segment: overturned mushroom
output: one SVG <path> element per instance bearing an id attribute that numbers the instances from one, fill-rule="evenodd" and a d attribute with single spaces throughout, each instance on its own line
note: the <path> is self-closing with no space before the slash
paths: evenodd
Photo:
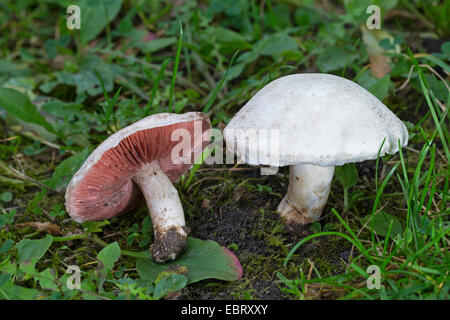
<path id="1" fill-rule="evenodd" d="M 153 224 L 155 237 L 151 249 L 151 254 L 154 260 L 160 263 L 175 259 L 184 248 L 186 243 L 185 220 L 182 206 L 176 189 L 172 183 L 178 180 L 183 173 L 188 170 L 209 142 L 210 121 L 206 115 L 196 112 L 181 114 L 162 113 L 149 116 L 113 134 L 96 148 L 73 177 L 66 191 L 66 210 L 76 222 L 107 219 L 130 211 L 137 207 L 143 194 L 148 206 Z M 181 143 L 183 147 L 181 156 L 178 150 Z M 184 138 L 180 143 L 179 137 Z"/>
<path id="2" fill-rule="evenodd" d="M 286 226 L 293 230 L 319 219 L 328 199 L 335 166 L 351 162 L 358 162 L 376 158 L 384 139 L 385 140 L 380 152 L 380 156 L 397 152 L 399 145 L 406 146 L 408 141 L 408 133 L 404 124 L 382 103 L 372 94 L 354 82 L 337 76 L 325 74 L 296 74 L 279 78 L 269 83 L 253 96 L 228 124 L 224 130 L 224 137 L 227 143 L 227 148 L 232 149 L 244 162 L 253 165 L 290 166 L 289 190 L 277 208 Z M 263 133 L 269 130 L 278 138 L 268 143 Z"/>

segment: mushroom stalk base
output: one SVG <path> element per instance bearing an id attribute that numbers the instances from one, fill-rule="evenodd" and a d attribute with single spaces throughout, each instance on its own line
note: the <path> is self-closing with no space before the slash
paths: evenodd
<path id="1" fill-rule="evenodd" d="M 157 160 L 151 163 L 144 165 L 132 179 L 138 185 L 142 192 L 146 201 L 151 217 L 154 230 L 154 241 L 150 249 L 153 260 L 159 263 L 163 263 L 174 259 L 185 249 L 187 235 L 184 229 L 185 223 L 183 208 L 179 198 L 177 190 L 161 168 Z"/>
<path id="2" fill-rule="evenodd" d="M 306 164 L 290 166 L 290 179 L 287 193 L 279 205 L 277 209 L 285 225 L 292 231 L 318 220 L 326 204 L 328 198 L 332 180 L 334 173 L 334 166 L 328 167 L 323 167 Z"/>

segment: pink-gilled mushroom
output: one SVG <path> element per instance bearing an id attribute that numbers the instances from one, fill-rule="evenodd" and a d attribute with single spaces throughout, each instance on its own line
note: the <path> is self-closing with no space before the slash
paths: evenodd
<path id="1" fill-rule="evenodd" d="M 351 162 L 358 162 L 377 158 L 380 147 L 380 156 L 397 153 L 399 145 L 404 146 L 408 144 L 408 132 L 404 124 L 380 101 L 371 93 L 354 82 L 337 76 L 326 74 L 294 74 L 274 80 L 257 92 L 235 116 L 223 130 L 228 149 L 232 149 L 244 162 L 253 165 L 289 166 L 290 176 L 288 190 L 277 209 L 283 221 L 288 228 L 294 231 L 319 219 L 325 207 L 329 194 L 335 166 Z M 270 130 L 277 139 L 268 143 L 266 130 Z"/>
<path id="2" fill-rule="evenodd" d="M 66 190 L 66 209 L 70 216 L 78 222 L 103 220 L 129 212 L 136 208 L 143 194 L 151 216 L 154 232 L 154 239 L 151 249 L 152 258 L 160 263 L 175 259 L 185 247 L 187 235 L 184 229 L 185 223 L 183 208 L 176 189 L 172 183 L 178 180 L 183 173 L 188 170 L 209 142 L 211 125 L 208 116 L 196 111 L 183 114 L 162 113 L 149 116 L 112 134 L 96 148 L 72 178 Z M 182 142 L 183 148 L 178 148 Z M 179 137 L 184 138 L 180 143 Z"/>

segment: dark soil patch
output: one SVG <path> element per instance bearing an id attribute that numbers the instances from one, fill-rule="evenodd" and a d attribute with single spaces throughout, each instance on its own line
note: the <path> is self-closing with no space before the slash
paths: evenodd
<path id="1" fill-rule="evenodd" d="M 252 197 L 251 206 L 245 198 L 240 200 L 232 206 L 226 205 L 210 210 L 205 210 L 199 215 L 192 217 L 188 223 L 191 230 L 190 235 L 205 240 L 213 240 L 226 247 L 232 245 L 238 248 L 236 253 L 244 270 L 244 277 L 240 282 L 246 281 L 255 275 L 254 270 L 249 270 L 248 266 L 252 266 L 259 257 L 271 257 L 274 253 L 274 248 L 267 245 L 267 240 L 262 231 L 270 231 L 271 226 L 279 223 L 277 214 L 273 212 L 265 212 L 263 218 L 260 212 L 260 208 L 267 207 L 268 197 L 262 193 L 256 193 L 253 195 L 245 194 Z M 216 282 L 221 288 L 217 289 L 215 284 L 205 286 L 204 284 L 194 285 L 187 288 L 183 298 L 198 299 L 228 299 L 239 298 L 233 295 L 235 287 L 234 283 L 226 283 Z M 252 279 L 245 288 L 253 298 L 264 299 L 281 299 L 285 296 L 276 282 L 261 278 L 262 279 Z M 273 269 L 277 268 L 274 263 Z"/>
<path id="2" fill-rule="evenodd" d="M 283 267 L 284 259 L 289 251 L 305 234 L 293 235 L 286 231 L 278 217 L 276 210 L 280 198 L 270 193 L 244 189 L 239 191 L 242 186 L 226 194 L 231 199 L 223 199 L 216 204 L 212 202 L 212 209 L 204 210 L 188 218 L 187 224 L 190 229 L 190 236 L 206 240 L 211 239 L 226 247 L 234 248 L 242 266 L 244 275 L 240 281 L 234 282 L 210 281 L 207 285 L 203 282 L 189 286 L 184 291 L 180 299 L 267 299 L 272 300 L 294 298 L 281 290 L 284 286 L 277 277 L 277 271 L 291 279 L 299 277 L 299 269 L 300 265 L 307 274 L 310 267 L 308 260 L 314 261 L 316 267 L 326 276 L 344 272 L 343 261 L 348 259 L 349 247 L 347 243 L 337 239 L 322 237 L 315 241 L 310 241 L 301 246 L 290 260 L 291 264 L 287 268 Z M 284 193 L 281 186 L 287 182 L 283 176 L 277 174 L 260 183 L 272 187 L 273 191 Z M 328 206 L 324 211 L 331 211 Z"/>

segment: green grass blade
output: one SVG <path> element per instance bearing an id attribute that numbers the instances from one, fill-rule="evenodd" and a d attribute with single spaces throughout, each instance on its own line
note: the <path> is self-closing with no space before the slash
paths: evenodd
<path id="1" fill-rule="evenodd" d="M 153 86 L 150 98 L 145 108 L 144 114 L 145 116 L 149 115 L 149 113 L 153 105 L 153 102 L 156 95 L 157 89 L 158 91 L 159 84 L 164 74 L 164 72 L 167 66 L 171 59 L 167 57 L 163 62 L 160 69 L 156 79 L 154 80 L 153 85 Z"/>
<path id="2" fill-rule="evenodd" d="M 237 50 L 232 57 L 229 64 L 227 69 L 224 75 L 214 90 L 209 98 L 209 99 L 202 112 L 207 113 L 210 109 L 216 98 L 218 94 L 225 82 L 228 76 L 229 71 L 233 65 L 234 61 L 237 56 L 239 52 L 239 50 Z"/>
<path id="3" fill-rule="evenodd" d="M 433 103 L 432 102 L 428 93 L 429 86 L 426 80 L 423 75 L 421 68 L 419 66 L 417 61 L 412 53 L 410 49 L 408 49 L 411 58 L 413 62 L 417 69 L 422 90 L 426 100 L 431 113 L 437 129 L 439 133 L 445 152 L 448 161 L 450 161 L 450 152 L 448 148 L 447 142 L 444 134 Z"/>
<path id="4" fill-rule="evenodd" d="M 182 27 L 182 23 L 183 22 L 179 21 L 179 25 L 180 29 L 179 34 L 179 38 L 177 50 L 175 59 L 174 66 L 170 88 L 169 95 L 169 112 L 172 112 L 173 108 L 173 99 L 175 82 L 178 69 L 181 52 L 182 44 L 183 31 Z"/>

